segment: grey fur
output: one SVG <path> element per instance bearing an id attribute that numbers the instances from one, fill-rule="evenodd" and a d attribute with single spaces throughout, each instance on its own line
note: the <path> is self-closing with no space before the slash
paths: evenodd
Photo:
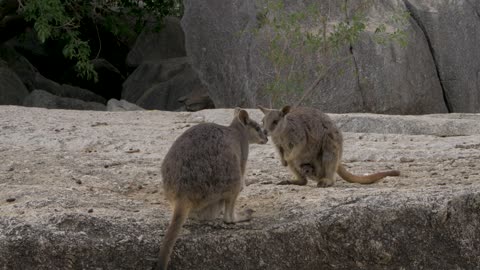
<path id="1" fill-rule="evenodd" d="M 334 176 L 336 172 L 347 181 L 356 183 L 369 184 L 377 181 L 387 176 L 398 176 L 400 171 L 387 171 L 364 176 L 357 176 L 349 173 L 341 163 L 343 148 L 343 137 L 340 131 L 332 121 L 329 116 L 317 109 L 304 107 L 293 108 L 286 106 L 280 110 L 267 109 L 260 106 L 259 107 L 265 115 L 262 121 L 265 129 L 270 135 L 281 160 L 282 166 L 288 166 L 296 178 L 294 181 L 283 181 L 278 184 L 288 184 L 305 185 L 308 177 L 316 181 L 318 187 L 327 187 L 333 185 L 334 181 Z"/>
<path id="2" fill-rule="evenodd" d="M 163 186 L 167 198 L 174 207 L 174 214 L 164 239 L 161 250 L 159 269 L 165 269 L 172 249 L 181 227 L 190 213 L 194 216 L 201 219 L 211 219 L 219 216 L 222 208 L 224 208 L 224 222 L 233 223 L 251 220 L 251 210 L 243 213 L 235 213 L 234 208 L 236 199 L 244 185 L 244 178 L 250 143 L 266 144 L 268 138 L 261 128 L 259 124 L 249 118 L 248 113 L 244 110 L 237 109 L 233 120 L 229 126 L 223 126 L 212 123 L 204 123 L 193 127 L 184 132 L 173 144 L 164 159 L 161 170 L 163 181 Z"/>

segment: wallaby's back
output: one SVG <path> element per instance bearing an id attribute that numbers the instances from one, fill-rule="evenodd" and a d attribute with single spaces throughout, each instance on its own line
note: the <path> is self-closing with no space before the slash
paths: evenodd
<path id="1" fill-rule="evenodd" d="M 172 146 L 165 157 L 161 170 L 162 170 L 164 189 L 168 195 L 179 194 L 193 201 L 202 200 L 209 194 L 217 194 L 230 189 L 232 178 L 242 178 L 242 172 L 242 145 L 247 148 L 248 153 L 248 140 L 239 136 L 236 139 L 232 131 L 227 127 L 211 123 L 205 123 L 192 127 L 181 135 Z"/>
<path id="2" fill-rule="evenodd" d="M 317 109 L 305 107 L 299 107 L 297 108 L 292 108 L 291 110 L 285 117 L 292 132 L 289 133 L 301 133 L 302 129 L 305 133 L 305 137 L 307 134 L 311 137 L 317 139 L 322 137 L 326 134 L 330 136 L 340 136 L 339 138 L 341 141 L 341 134 L 339 133 L 337 128 L 329 116 Z"/>
<path id="3" fill-rule="evenodd" d="M 235 202 L 244 185 L 243 177 L 250 143 L 266 144 L 268 139 L 258 123 L 250 119 L 246 110 L 236 109 L 234 113 L 234 118 L 228 127 L 210 123 L 200 124 L 189 129 L 176 139 L 165 157 L 161 169 L 165 194 L 172 204 L 174 209 L 172 219 L 168 227 L 161 247 L 157 270 L 163 270 L 167 269 L 169 258 L 182 227 L 190 213 L 197 212 L 203 217 L 215 218 L 220 214 L 219 209 L 224 208 L 223 221 L 229 224 L 251 220 L 252 211 L 250 209 L 238 214 L 235 210 Z"/>
<path id="4" fill-rule="evenodd" d="M 285 117 L 286 123 L 285 130 L 276 137 L 272 135 L 273 142 L 278 142 L 288 148 L 288 144 L 296 146 L 301 150 L 298 155 L 312 156 L 322 152 L 325 147 L 329 147 L 333 144 L 338 148 L 337 150 L 341 155 L 343 143 L 343 139 L 341 134 L 329 116 L 314 108 L 300 107 L 296 108 L 292 108 L 288 114 Z"/>

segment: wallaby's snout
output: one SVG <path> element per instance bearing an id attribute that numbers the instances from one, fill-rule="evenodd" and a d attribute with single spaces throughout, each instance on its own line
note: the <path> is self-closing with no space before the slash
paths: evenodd
<path id="1" fill-rule="evenodd" d="M 239 119 L 247 129 L 248 135 L 248 139 L 250 143 L 261 144 L 266 144 L 268 141 L 268 139 L 264 129 L 263 129 L 261 125 L 252 119 L 249 118 L 248 114 L 245 110 L 237 109 L 238 111 L 238 115 Z"/>
<path id="2" fill-rule="evenodd" d="M 268 138 L 265 130 L 255 123 L 255 125 L 253 129 L 252 127 L 253 134 L 251 134 L 251 137 L 254 137 L 253 142 L 259 144 L 265 144 L 268 142 Z"/>
<path id="3" fill-rule="evenodd" d="M 263 130 L 262 135 L 259 144 L 266 144 L 268 142 L 268 138 L 265 130 L 264 132 Z"/>

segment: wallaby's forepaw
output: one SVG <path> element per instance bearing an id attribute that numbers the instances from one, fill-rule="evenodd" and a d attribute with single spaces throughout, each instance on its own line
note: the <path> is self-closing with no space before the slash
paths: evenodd
<path id="1" fill-rule="evenodd" d="M 334 183 L 335 182 L 331 179 L 325 178 L 323 178 L 319 180 L 317 184 L 317 187 L 319 187 L 323 188 L 332 186 Z"/>
<path id="2" fill-rule="evenodd" d="M 281 160 L 282 167 L 283 166 L 285 167 L 288 166 L 288 164 L 286 160 L 282 159 Z"/>

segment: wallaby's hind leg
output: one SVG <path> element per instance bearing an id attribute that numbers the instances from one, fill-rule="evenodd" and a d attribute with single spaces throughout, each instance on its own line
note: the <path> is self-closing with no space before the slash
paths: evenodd
<path id="1" fill-rule="evenodd" d="M 316 173 L 315 178 L 317 182 L 317 187 L 328 187 L 333 185 L 338 164 L 338 155 L 335 153 L 324 151 L 322 155 L 321 163 L 322 164 L 317 166 L 321 166 L 321 170 L 320 170 Z"/>
<path id="2" fill-rule="evenodd" d="M 198 220 L 203 221 L 213 220 L 219 217 L 221 213 L 224 208 L 225 202 L 224 200 L 220 200 L 214 202 L 199 210 L 194 212 L 191 212 L 191 217 Z"/>
<path id="3" fill-rule="evenodd" d="M 306 175 L 302 174 L 296 167 L 296 166 L 291 163 L 293 162 L 289 162 L 288 165 L 288 167 L 295 176 L 296 178 L 296 180 L 285 180 L 278 183 L 278 185 L 300 185 L 302 186 L 307 184 L 307 180 Z"/>
<path id="4" fill-rule="evenodd" d="M 249 209 L 246 210 L 240 213 L 236 213 L 235 210 L 235 206 L 236 200 L 239 194 L 239 192 L 234 194 L 233 194 L 225 199 L 225 201 L 224 222 L 228 224 L 232 224 L 234 223 L 250 221 L 252 217 L 253 210 Z"/>

